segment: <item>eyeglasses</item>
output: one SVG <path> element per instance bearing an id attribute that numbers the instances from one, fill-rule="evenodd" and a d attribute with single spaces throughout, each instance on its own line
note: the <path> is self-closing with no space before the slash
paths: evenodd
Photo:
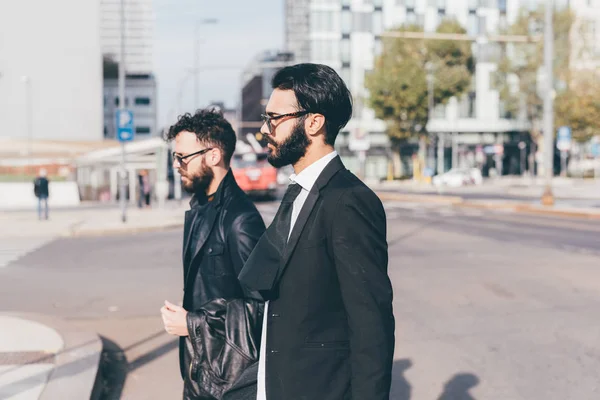
<path id="1" fill-rule="evenodd" d="M 187 164 L 184 160 L 190 157 L 197 155 L 201 155 L 215 148 L 205 148 L 207 149 L 200 150 L 196 152 L 183 156 L 175 152 L 172 153 L 173 160 L 178 162 L 181 165 Z"/>
<path id="2" fill-rule="evenodd" d="M 261 114 L 261 117 L 264 123 L 266 123 L 268 129 L 268 133 L 271 133 L 273 128 L 272 121 L 274 121 L 287 117 L 297 118 L 306 115 L 310 113 L 309 111 L 304 110 L 302 111 L 295 112 L 274 116 L 270 116 L 265 114 Z"/>

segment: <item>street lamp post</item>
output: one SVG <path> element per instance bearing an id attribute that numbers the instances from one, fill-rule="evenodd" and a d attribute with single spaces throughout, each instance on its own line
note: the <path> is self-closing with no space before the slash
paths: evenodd
<path id="1" fill-rule="evenodd" d="M 206 19 L 199 20 L 195 26 L 194 35 L 194 74 L 194 109 L 199 108 L 199 69 L 200 71 L 199 62 L 200 54 L 199 45 L 199 35 L 200 25 L 218 24 L 218 20 L 214 18 L 206 18 Z"/>
<path id="2" fill-rule="evenodd" d="M 433 118 L 434 102 L 434 85 L 433 64 L 427 61 L 426 66 L 428 90 L 428 125 L 430 125 Z M 428 130 L 428 135 L 430 140 L 431 146 L 427 160 L 427 166 L 433 170 L 435 168 L 433 159 L 435 158 L 434 153 L 433 137 Z"/>
<path id="3" fill-rule="evenodd" d="M 553 22 L 554 0 L 549 0 L 546 2 L 545 15 L 544 38 L 544 64 L 546 75 L 545 93 L 543 107 L 543 129 L 544 139 L 545 189 L 541 200 L 542 204 L 550 206 L 554 204 L 554 198 L 552 190 L 554 151 L 553 102 L 554 98 L 553 79 L 553 58 L 554 54 L 553 43 Z"/>
<path id="4" fill-rule="evenodd" d="M 125 109 L 125 84 L 126 74 L 125 51 L 125 0 L 120 0 L 120 54 L 118 66 L 118 86 L 119 108 L 122 113 Z M 126 201 L 127 180 L 126 163 L 126 156 L 125 143 L 121 141 L 121 174 L 120 197 L 119 197 L 122 215 L 121 218 L 124 224 L 127 220 L 127 216 L 126 212 L 127 208 Z M 132 192 L 129 196 L 133 196 Z"/>
<path id="5" fill-rule="evenodd" d="M 31 158 L 32 156 L 32 142 L 33 138 L 32 105 L 31 80 L 30 76 L 23 76 L 22 81 L 25 85 L 26 107 L 25 105 L 26 113 L 27 137 L 28 146 L 27 147 L 27 154 L 30 159 L 30 165 L 32 162 Z"/>

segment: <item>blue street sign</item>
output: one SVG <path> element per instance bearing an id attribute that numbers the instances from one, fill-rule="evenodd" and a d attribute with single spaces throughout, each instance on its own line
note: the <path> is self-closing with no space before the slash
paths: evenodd
<path id="1" fill-rule="evenodd" d="M 570 127 L 566 126 L 562 126 L 558 129 L 557 140 L 557 148 L 561 151 L 566 151 L 570 150 L 571 146 L 571 131 Z"/>
<path id="2" fill-rule="evenodd" d="M 134 125 L 133 112 L 129 110 L 117 110 L 116 114 L 117 138 L 120 142 L 132 141 L 134 138 Z"/>
<path id="3" fill-rule="evenodd" d="M 591 148 L 591 152 L 594 157 L 600 157 L 600 137 L 596 136 L 597 137 L 592 138 Z"/>

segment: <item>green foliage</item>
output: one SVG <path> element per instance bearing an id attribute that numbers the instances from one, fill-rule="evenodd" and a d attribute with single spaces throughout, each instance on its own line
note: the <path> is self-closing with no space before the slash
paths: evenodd
<path id="1" fill-rule="evenodd" d="M 410 39 L 385 37 L 383 41 L 383 52 L 376 60 L 374 70 L 367 75 L 365 84 L 370 93 L 369 105 L 375 112 L 376 116 L 386 122 L 389 137 L 395 141 L 407 139 L 425 131 L 428 118 L 428 100 L 427 65 L 431 66 L 434 79 L 434 104 L 446 103 L 451 97 L 465 93 L 470 87 L 474 66 L 470 43 L 461 41 Z M 456 33 L 462 34 L 467 33 L 456 21 L 446 20 L 439 25 L 437 33 Z M 406 26 L 396 30 L 400 32 L 422 32 L 422 28 L 415 26 Z"/>

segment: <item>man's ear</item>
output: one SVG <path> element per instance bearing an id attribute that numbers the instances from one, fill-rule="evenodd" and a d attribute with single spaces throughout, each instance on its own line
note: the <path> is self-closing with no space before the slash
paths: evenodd
<path id="1" fill-rule="evenodd" d="M 206 154 L 206 160 L 207 164 L 213 167 L 218 165 L 221 161 L 223 159 L 223 155 L 221 149 L 217 147 L 215 147 Z"/>
<path id="2" fill-rule="evenodd" d="M 316 136 L 324 130 L 325 126 L 325 116 L 321 114 L 316 113 L 314 114 L 308 114 L 308 115 L 305 121 L 305 129 L 308 135 L 312 137 Z"/>

